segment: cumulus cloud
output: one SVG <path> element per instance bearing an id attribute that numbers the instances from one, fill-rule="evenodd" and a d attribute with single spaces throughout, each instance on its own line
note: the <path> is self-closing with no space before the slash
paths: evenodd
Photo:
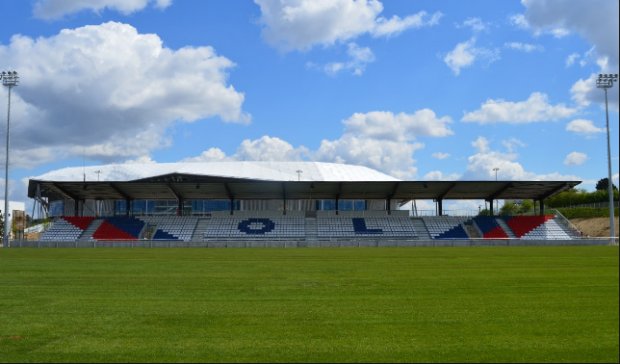
<path id="1" fill-rule="evenodd" d="M 566 67 L 570 67 L 571 66 L 580 58 L 580 54 L 576 53 L 572 53 L 568 56 L 567 57 L 565 63 Z"/>
<path id="2" fill-rule="evenodd" d="M 125 15 L 127 15 L 142 10 L 150 3 L 159 9 L 164 9 L 171 5 L 172 0 L 73 0 L 69 1 L 65 0 L 37 0 L 34 4 L 33 13 L 36 18 L 49 20 L 61 18 L 66 15 L 76 13 L 81 11 L 88 10 L 98 13 L 106 9 L 117 11 Z"/>
<path id="3" fill-rule="evenodd" d="M 524 15 L 525 14 L 514 14 L 509 17 L 509 19 L 510 23 L 517 28 L 525 30 L 530 29 L 530 27 L 529 23 Z"/>
<path id="4" fill-rule="evenodd" d="M 470 67 L 477 61 L 481 60 L 490 63 L 494 62 L 500 58 L 499 52 L 497 50 L 493 50 L 482 47 L 476 47 L 476 38 L 472 37 L 468 41 L 462 42 L 457 44 L 454 49 L 446 54 L 443 60 L 446 65 L 452 70 L 454 74 L 458 76 L 460 73 L 461 69 Z"/>
<path id="5" fill-rule="evenodd" d="M 576 119 L 569 122 L 566 127 L 566 130 L 574 133 L 579 134 L 586 136 L 591 136 L 595 134 L 605 132 L 604 128 L 599 128 L 595 126 L 591 120 L 583 119 Z"/>
<path id="6" fill-rule="evenodd" d="M 520 140 L 516 138 L 510 138 L 510 139 L 502 141 L 502 145 L 508 150 L 506 151 L 513 152 L 518 148 L 516 147 L 524 147 L 527 145 Z"/>
<path id="7" fill-rule="evenodd" d="M 596 87 L 596 85 L 598 74 L 593 73 L 585 79 L 580 79 L 575 82 L 571 88 L 571 97 L 576 104 L 582 107 L 586 107 L 593 103 L 599 103 L 603 108 L 605 103 L 605 93 L 600 89 Z M 619 94 L 618 87 L 613 87 L 608 90 L 608 105 L 611 110 L 619 111 L 619 106 L 618 102 Z"/>
<path id="8" fill-rule="evenodd" d="M 448 126 L 451 122 L 451 118 L 447 116 L 439 117 L 430 109 L 421 109 L 412 114 L 402 113 L 395 114 L 391 112 L 381 111 L 376 111 L 365 113 L 356 113 L 343 122 L 346 128 L 344 133 L 359 135 L 375 139 L 402 141 L 412 140 L 420 136 L 442 137 L 452 135 L 452 131 Z"/>
<path id="9" fill-rule="evenodd" d="M 499 99 L 495 100 L 491 99 L 486 101 L 478 110 L 466 113 L 461 120 L 467 122 L 477 122 L 481 124 L 502 123 L 522 124 L 526 123 L 550 121 L 556 120 L 568 117 L 576 113 L 576 109 L 567 107 L 563 104 L 553 105 L 549 104 L 547 95 L 539 92 L 533 92 L 527 100 L 519 102 L 512 102 Z"/>
<path id="10" fill-rule="evenodd" d="M 447 126 L 452 120 L 448 117 L 438 117 L 432 110 L 422 109 L 410 114 L 379 111 L 354 114 L 343 122 L 345 129 L 341 137 L 333 140 L 322 140 L 318 150 L 310 150 L 303 146 L 296 147 L 278 137 L 264 136 L 255 140 L 244 140 L 233 154 L 228 156 L 218 148 L 212 148 L 193 158 L 184 161 L 258 160 L 263 161 L 311 160 L 362 165 L 384 172 L 398 178 L 412 178 L 417 172 L 415 165 L 414 153 L 425 146 L 416 140 L 421 137 L 443 137 L 452 135 L 452 130 Z"/>
<path id="11" fill-rule="evenodd" d="M 432 154 L 432 157 L 441 160 L 446 159 L 450 157 L 450 155 L 449 153 L 437 152 Z"/>
<path id="12" fill-rule="evenodd" d="M 556 29 L 562 29 L 580 34 L 594 46 L 592 57 L 596 58 L 601 73 L 618 73 L 619 65 L 619 2 L 604 0 L 559 0 L 555 1 L 533 0 L 522 0 L 523 5 L 527 8 L 523 18 L 535 33 Z M 582 106 L 586 106 L 593 102 L 602 103 L 602 97 L 601 92 L 595 92 L 595 77 L 593 73 L 587 78 L 576 81 L 571 90 L 574 100 Z M 610 89 L 610 106 L 618 110 L 618 90 Z"/>
<path id="13" fill-rule="evenodd" d="M 57 35 L 35 39 L 20 35 L 13 36 L 9 45 L 0 47 L 0 59 L 23 75 L 19 87 L 15 89 L 12 112 L 15 125 L 12 131 L 12 146 L 20 156 L 31 164 L 46 163 L 52 155 L 55 159 L 78 155 L 106 161 L 123 160 L 149 154 L 150 150 L 170 144 L 163 132 L 174 122 L 194 122 L 205 118 L 216 117 L 228 122 L 248 123 L 251 117 L 242 111 L 244 95 L 227 82 L 228 71 L 235 66 L 231 60 L 217 54 L 212 47 L 186 47 L 176 50 L 163 47 L 161 38 L 154 34 L 141 34 L 131 25 L 113 22 L 63 30 Z"/>
<path id="14" fill-rule="evenodd" d="M 403 143 L 390 140 L 379 140 L 347 134 L 336 140 L 323 140 L 319 148 L 314 155 L 315 159 L 321 161 L 329 161 L 338 163 L 357 164 L 364 165 L 391 175 L 398 178 L 412 178 L 417 172 L 417 168 L 414 166 L 415 162 L 413 155 L 416 151 L 422 148 L 423 144 L 415 142 Z"/>
<path id="15" fill-rule="evenodd" d="M 393 16 L 392 18 L 388 19 L 382 17 L 376 18 L 376 23 L 370 32 L 373 37 L 388 37 L 396 35 L 410 28 L 418 28 L 437 25 L 442 15 L 439 11 L 429 16 L 424 10 L 415 14 L 406 17 L 402 19 L 397 16 Z"/>
<path id="16" fill-rule="evenodd" d="M 536 30 L 543 30 L 561 28 L 579 33 L 589 41 L 596 46 L 597 52 L 604 57 L 608 57 L 611 64 L 618 65 L 619 20 L 618 16 L 619 6 L 618 1 L 598 0 L 558 0 L 554 1 L 534 0 L 521 0 L 526 9 L 525 17 L 530 26 Z"/>
<path id="17" fill-rule="evenodd" d="M 588 158 L 586 154 L 579 152 L 570 152 L 566 157 L 564 161 L 564 164 L 568 166 L 575 166 L 582 165 L 587 159 Z"/>
<path id="18" fill-rule="evenodd" d="M 374 54 L 370 48 L 366 47 L 361 47 L 354 43 L 349 43 L 347 53 L 349 57 L 349 60 L 345 62 L 334 62 L 326 64 L 323 69 L 326 73 L 333 76 L 343 71 L 349 71 L 354 75 L 359 76 L 364 73 L 367 64 L 374 62 L 375 58 Z"/>
<path id="19" fill-rule="evenodd" d="M 456 173 L 448 174 L 446 174 L 441 171 L 435 170 L 437 171 L 431 171 L 427 173 L 423 176 L 423 180 L 432 181 L 443 181 L 450 180 L 454 181 L 460 179 L 460 175 Z"/>
<path id="20" fill-rule="evenodd" d="M 541 45 L 537 45 L 533 44 L 518 42 L 506 42 L 503 46 L 509 49 L 510 49 L 527 53 L 530 53 L 536 51 L 543 51 L 544 49 Z"/>
<path id="21" fill-rule="evenodd" d="M 379 15 L 384 10 L 381 2 L 377 0 L 354 1 L 350 0 L 255 0 L 261 11 L 260 21 L 263 26 L 262 33 L 265 40 L 273 46 L 284 51 L 301 50 L 307 50 L 316 45 L 328 46 L 340 42 L 346 42 L 364 34 L 369 34 L 374 37 L 387 37 L 395 35 L 409 29 L 437 25 L 442 13 L 435 13 L 430 15 L 423 11 L 401 18 L 397 16 L 388 19 Z"/>
<path id="22" fill-rule="evenodd" d="M 576 176 L 558 174 L 560 173 L 538 174 L 527 171 L 518 161 L 518 154 L 509 151 L 507 153 L 491 149 L 489 140 L 483 137 L 479 137 L 471 143 L 475 149 L 475 153 L 467 158 L 467 168 L 461 179 L 466 180 L 494 180 L 496 171 L 493 169 L 498 167 L 497 174 L 498 180 L 581 180 Z"/>
<path id="23" fill-rule="evenodd" d="M 295 148 L 289 143 L 279 138 L 266 135 L 256 140 L 244 139 L 233 155 L 227 156 L 225 152 L 218 148 L 211 148 L 201 153 L 199 156 L 185 159 L 182 162 L 203 162 L 226 161 L 288 161 L 303 160 L 307 158 L 308 150 L 303 146 Z"/>
<path id="24" fill-rule="evenodd" d="M 303 156 L 307 154 L 307 149 L 303 147 L 294 148 L 290 143 L 276 137 L 263 136 L 262 138 L 253 141 L 245 139 L 237 150 L 236 159 L 241 160 L 281 161 L 301 160 Z"/>
<path id="25" fill-rule="evenodd" d="M 480 32 L 488 30 L 488 24 L 482 21 L 480 18 L 476 17 L 472 17 L 465 19 L 462 24 L 457 24 L 457 28 L 461 28 L 466 27 L 470 28 L 473 32 Z"/>
<path id="26" fill-rule="evenodd" d="M 334 161 L 342 163 L 362 164 L 387 173 L 399 178 L 412 178 L 417 172 L 413 155 L 418 150 L 423 148 L 423 144 L 415 141 L 420 137 L 444 137 L 454 134 L 448 125 L 452 120 L 448 117 L 438 117 L 431 109 L 421 109 L 412 114 L 377 111 L 365 113 L 357 113 L 342 122 L 346 126 L 343 135 L 337 140 L 323 140 L 319 148 L 314 155 L 317 160 L 328 161 Z"/>
<path id="27" fill-rule="evenodd" d="M 476 57 L 473 51 L 473 46 L 475 43 L 475 39 L 473 38 L 467 41 L 457 44 L 455 48 L 451 51 L 444 57 L 444 61 L 448 66 L 453 71 L 455 75 L 459 75 L 461 68 L 468 67 L 474 63 Z"/>
<path id="28" fill-rule="evenodd" d="M 219 148 L 213 147 L 207 150 L 202 152 L 199 156 L 187 158 L 180 162 L 217 162 L 235 160 L 235 158 L 227 156 L 225 152 Z"/>

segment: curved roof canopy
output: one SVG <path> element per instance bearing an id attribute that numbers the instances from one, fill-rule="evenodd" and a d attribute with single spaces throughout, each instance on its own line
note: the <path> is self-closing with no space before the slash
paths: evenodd
<path id="1" fill-rule="evenodd" d="M 401 200 L 424 199 L 444 200 L 449 199 L 544 199 L 561 191 L 575 187 L 581 181 L 403 181 L 365 167 L 330 163 L 306 162 L 213 162 L 205 163 L 133 164 L 67 168 L 55 171 L 29 180 L 28 196 L 32 198 L 39 196 L 52 199 L 94 200 L 175 199 L 391 199 Z"/>

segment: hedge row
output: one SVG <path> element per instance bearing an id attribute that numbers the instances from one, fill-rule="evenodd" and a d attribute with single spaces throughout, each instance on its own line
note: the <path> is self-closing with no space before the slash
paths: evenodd
<path id="1" fill-rule="evenodd" d="M 609 208 L 594 208 L 580 207 L 578 208 L 557 208 L 558 211 L 568 219 L 579 218 L 607 217 L 609 217 Z M 614 212 L 615 217 L 619 217 L 618 216 L 619 209 L 615 207 Z"/>

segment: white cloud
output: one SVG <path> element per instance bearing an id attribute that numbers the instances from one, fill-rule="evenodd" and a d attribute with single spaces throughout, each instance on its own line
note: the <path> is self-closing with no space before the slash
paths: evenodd
<path id="1" fill-rule="evenodd" d="M 345 131 L 342 137 L 336 140 L 323 140 L 319 149 L 314 155 L 319 160 L 345 163 L 362 164 L 387 173 L 399 178 L 412 178 L 417 172 L 413 155 L 415 151 L 423 148 L 423 144 L 413 141 L 419 137 L 445 137 L 453 134 L 452 130 L 447 127 L 452 120 L 448 117 L 438 117 L 431 109 L 423 109 L 410 114 L 403 113 L 395 114 L 391 112 L 376 111 L 365 113 L 356 113 L 344 121 Z"/>
<path id="2" fill-rule="evenodd" d="M 249 122 L 251 117 L 242 111 L 244 95 L 227 82 L 227 72 L 235 65 L 228 59 L 219 55 L 210 47 L 187 47 L 176 50 L 163 47 L 161 38 L 154 34 L 141 34 L 130 25 L 112 22 L 102 24 L 62 30 L 58 35 L 33 39 L 27 36 L 15 35 L 8 46 L 0 46 L 0 59 L 26 77 L 21 78 L 19 87 L 15 89 L 12 108 L 14 126 L 12 133 L 14 154 L 37 164 L 69 156 L 84 156 L 105 161 L 119 160 L 146 155 L 153 149 L 168 145 L 169 141 L 165 134 L 166 128 L 178 121 L 191 122 L 215 116 L 229 122 Z"/>
<path id="3" fill-rule="evenodd" d="M 407 29 L 437 25 L 441 12 L 430 15 L 423 11 L 402 18 L 395 16 L 389 19 L 379 16 L 383 9 L 382 3 L 377 0 L 354 1 L 350 0 L 255 0 L 261 11 L 260 21 L 263 26 L 262 34 L 266 41 L 273 46 L 283 51 L 300 50 L 307 50 L 316 45 L 332 45 L 339 42 L 346 42 L 366 33 L 376 37 L 385 37 L 395 35 Z"/>
<path id="4" fill-rule="evenodd" d="M 242 142 L 235 155 L 235 159 L 240 160 L 280 161 L 302 160 L 304 156 L 308 153 L 307 149 L 303 147 L 294 148 L 291 144 L 279 138 L 275 137 L 264 136 L 259 139 L 253 141 L 247 139 Z"/>
<path id="5" fill-rule="evenodd" d="M 510 138 L 510 139 L 502 141 L 502 145 L 511 153 L 514 152 L 517 147 L 524 147 L 527 145 L 520 140 L 515 138 Z"/>
<path id="6" fill-rule="evenodd" d="M 510 23 L 516 27 L 520 29 L 524 29 L 525 30 L 530 29 L 530 27 L 529 23 L 526 18 L 523 14 L 515 14 L 509 17 L 509 19 Z"/>
<path id="7" fill-rule="evenodd" d="M 491 149 L 489 141 L 483 137 L 479 137 L 471 144 L 476 148 L 476 153 L 468 157 L 468 163 L 467 168 L 461 179 L 466 180 L 494 180 L 496 172 L 493 168 L 497 168 L 497 180 L 580 180 L 580 177 L 569 175 L 562 175 L 558 173 L 540 174 L 526 171 L 524 167 L 517 161 L 518 155 L 512 152 L 504 153 L 497 151 Z"/>
<path id="8" fill-rule="evenodd" d="M 580 79 L 575 82 L 571 88 L 571 97 L 579 106 L 584 107 L 589 106 L 592 102 L 601 104 L 604 108 L 605 98 L 605 94 L 603 90 L 596 87 L 596 85 L 598 74 L 592 73 L 587 79 Z M 618 102 L 618 98 L 619 94 L 617 85 L 616 85 L 608 90 L 608 105 L 611 110 L 618 111 L 619 107 Z"/>
<path id="9" fill-rule="evenodd" d="M 437 25 L 442 14 L 438 12 L 433 14 L 429 18 L 427 12 L 422 11 L 408 16 L 403 19 L 397 16 L 393 16 L 389 20 L 383 17 L 377 18 L 375 26 L 371 31 L 372 36 L 377 37 L 387 36 L 385 37 L 396 35 L 410 28 L 418 28 Z"/>
<path id="10" fill-rule="evenodd" d="M 605 130 L 601 128 L 596 127 L 591 120 L 581 119 L 576 119 L 569 122 L 566 127 L 566 130 L 574 133 L 581 134 L 587 136 L 591 136 L 595 134 L 605 132 Z"/>
<path id="11" fill-rule="evenodd" d="M 570 152 L 566 157 L 564 161 L 564 164 L 568 166 L 575 166 L 582 165 L 588 158 L 586 154 L 579 152 Z"/>
<path id="12" fill-rule="evenodd" d="M 488 30 L 488 25 L 479 18 L 475 17 L 470 17 L 465 20 L 461 25 L 457 25 L 457 28 L 467 27 L 471 28 L 473 32 L 480 32 Z"/>
<path id="13" fill-rule="evenodd" d="M 561 27 L 549 27 L 541 28 L 533 27 L 530 23 L 529 19 L 523 14 L 515 14 L 509 18 L 511 24 L 517 28 L 525 30 L 529 30 L 533 32 L 535 36 L 540 36 L 544 34 L 550 34 L 556 38 L 562 38 L 570 34 L 570 32 L 568 29 Z"/>
<path id="14" fill-rule="evenodd" d="M 243 140 L 233 155 L 227 156 L 225 152 L 218 148 L 211 148 L 203 152 L 199 156 L 188 158 L 181 161 L 185 162 L 201 162 L 230 161 L 234 160 L 241 161 L 288 161 L 303 160 L 307 158 L 308 154 L 308 149 L 302 146 L 295 148 L 289 143 L 279 138 L 266 135 L 258 139 L 254 140 L 247 139 Z"/>
<path id="15" fill-rule="evenodd" d="M 543 51 L 544 49 L 541 45 L 537 45 L 533 44 L 518 42 L 508 42 L 504 44 L 505 47 L 513 50 L 520 51 L 527 53 L 530 53 L 536 51 Z"/>
<path id="16" fill-rule="evenodd" d="M 455 75 L 459 75 L 461 69 L 467 67 L 471 66 L 474 62 L 476 58 L 475 53 L 473 49 L 475 42 L 475 38 L 472 38 L 466 42 L 458 43 L 453 50 L 449 52 L 444 58 L 444 62 L 448 65 Z"/>
<path id="17" fill-rule="evenodd" d="M 437 171 L 431 171 L 427 173 L 423 176 L 423 180 L 432 181 L 443 181 L 452 180 L 452 181 L 460 179 L 460 175 L 455 173 L 451 174 L 444 174 L 443 172 L 439 171 L 435 170 Z"/>
<path id="18" fill-rule="evenodd" d="M 572 53 L 568 56 L 567 57 L 565 63 L 566 67 L 570 67 L 571 66 L 580 58 L 580 54 L 576 53 Z"/>
<path id="19" fill-rule="evenodd" d="M 517 124 L 548 121 L 556 120 L 568 117 L 575 113 L 576 109 L 567 107 L 563 104 L 553 105 L 549 104 L 547 95 L 534 91 L 526 101 L 516 102 L 505 101 L 500 99 L 496 100 L 491 99 L 486 101 L 479 110 L 467 113 L 463 116 L 462 121 L 467 122 L 477 122 L 481 124 L 502 123 L 508 123 Z"/>
<path id="20" fill-rule="evenodd" d="M 172 0 L 69 0 L 37 0 L 34 4 L 33 13 L 36 18 L 51 20 L 61 18 L 66 15 L 86 10 L 89 10 L 98 13 L 106 9 L 114 10 L 126 15 L 142 10 L 151 2 L 157 9 L 164 9 L 172 4 Z"/>
<path id="21" fill-rule="evenodd" d="M 405 143 L 388 140 L 380 140 L 356 136 L 347 133 L 337 140 L 323 140 L 319 148 L 314 155 L 317 161 L 328 161 L 340 163 L 359 164 L 364 165 L 389 174 L 398 178 L 412 178 L 417 172 L 417 168 L 414 167 L 415 161 L 413 157 L 414 152 L 422 148 L 424 144 L 418 143 Z"/>
<path id="22" fill-rule="evenodd" d="M 597 60 L 595 56 L 595 47 L 593 46 L 587 51 L 582 55 L 578 53 L 571 53 L 566 59 L 565 64 L 567 68 L 578 62 L 578 63 L 582 68 L 592 62 L 599 63 L 604 60 Z M 606 62 L 606 59 L 603 61 Z"/>
<path id="23" fill-rule="evenodd" d="M 446 65 L 452 70 L 454 74 L 458 76 L 460 73 L 461 69 L 472 66 L 477 61 L 483 60 L 488 63 L 492 63 L 500 58 L 500 54 L 498 50 L 493 50 L 481 47 L 475 47 L 476 42 L 476 38 L 474 37 L 465 42 L 458 43 L 453 50 L 447 53 L 443 60 Z"/>
<path id="24" fill-rule="evenodd" d="M 218 148 L 212 147 L 205 151 L 204 151 L 198 156 L 184 159 L 182 162 L 218 162 L 232 160 L 236 159 L 233 157 L 228 157 L 225 152 Z"/>
<path id="25" fill-rule="evenodd" d="M 346 127 L 346 133 L 363 136 L 375 139 L 401 141 L 413 140 L 417 137 L 422 136 L 442 137 L 452 135 L 452 131 L 448 126 L 451 122 L 451 118 L 447 116 L 439 117 L 430 109 L 422 109 L 411 114 L 401 113 L 395 114 L 391 112 L 380 111 L 376 111 L 365 113 L 355 113 L 348 119 L 343 122 Z"/>
<path id="26" fill-rule="evenodd" d="M 516 161 L 518 155 L 510 153 L 503 153 L 489 150 L 485 150 L 468 157 L 468 162 L 467 169 L 462 179 L 469 180 L 474 179 L 494 180 L 497 173 L 497 180 L 526 180 L 528 175 L 523 166 Z M 496 172 L 493 168 L 499 168 Z"/>
<path id="27" fill-rule="evenodd" d="M 470 144 L 480 153 L 485 153 L 489 151 L 490 150 L 489 145 L 489 140 L 485 138 L 480 136 Z"/>
<path id="28" fill-rule="evenodd" d="M 583 58 L 596 58 L 601 73 L 618 73 L 619 65 L 619 2 L 604 0 L 558 0 L 554 1 L 534 0 L 521 0 L 526 9 L 525 17 L 535 32 L 546 31 L 559 28 L 578 33 L 594 46 Z M 590 78 L 577 80 L 571 89 L 573 99 L 583 106 L 587 106 L 592 102 L 603 103 L 602 92 L 595 92 L 595 76 L 591 74 Z M 610 105 L 618 110 L 618 91 L 610 89 Z"/>
<path id="29" fill-rule="evenodd" d="M 449 153 L 437 152 L 432 154 L 432 157 L 441 160 L 446 159 L 450 157 L 450 155 Z"/>
<path id="30" fill-rule="evenodd" d="M 317 150 L 309 150 L 303 146 L 295 147 L 282 139 L 266 136 L 256 140 L 244 140 L 233 155 L 228 156 L 218 148 L 211 148 L 197 157 L 186 159 L 186 161 L 243 160 L 272 160 L 276 161 L 297 160 L 312 160 L 363 165 L 367 166 L 399 178 L 413 178 L 417 172 L 413 156 L 416 151 L 424 147 L 422 143 L 414 141 L 420 137 L 443 137 L 453 134 L 448 125 L 451 121 L 449 117 L 437 117 L 432 110 L 422 109 L 411 114 L 373 111 L 366 113 L 357 113 L 342 122 L 346 128 L 340 138 L 333 140 L 323 140 Z"/>
<path id="31" fill-rule="evenodd" d="M 619 5 L 618 1 L 598 0 L 558 0 L 554 1 L 534 0 L 521 0 L 526 9 L 525 16 L 529 24 L 536 30 L 541 30 L 561 28 L 578 32 L 594 45 L 601 56 L 608 57 L 611 64 L 618 65 L 619 18 L 618 17 Z"/>
<path id="32" fill-rule="evenodd" d="M 335 62 L 325 65 L 323 69 L 328 75 L 335 75 L 344 70 L 348 70 L 354 75 L 359 76 L 363 74 L 367 64 L 374 62 L 375 58 L 374 54 L 370 48 L 366 47 L 361 47 L 354 43 L 349 43 L 347 53 L 350 59 L 346 62 Z"/>

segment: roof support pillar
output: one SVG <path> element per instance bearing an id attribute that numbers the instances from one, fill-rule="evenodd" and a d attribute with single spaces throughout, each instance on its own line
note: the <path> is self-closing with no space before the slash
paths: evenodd
<path id="1" fill-rule="evenodd" d="M 177 216 L 183 216 L 184 212 L 184 200 L 181 196 L 177 201 L 178 201 L 177 212 Z"/>
<path id="2" fill-rule="evenodd" d="M 391 201 L 392 199 L 396 194 L 400 185 L 400 182 L 396 182 L 393 187 L 391 192 L 387 199 L 386 204 L 387 202 L 387 214 L 390 215 L 391 215 Z"/>
<path id="3" fill-rule="evenodd" d="M 489 207 L 490 215 L 491 216 L 495 216 L 494 205 L 494 199 L 491 199 L 487 200 L 489 203 L 490 209 Z"/>
<path id="4" fill-rule="evenodd" d="M 437 202 L 438 212 L 438 216 L 443 216 L 443 201 L 442 199 L 438 199 Z"/>
<path id="5" fill-rule="evenodd" d="M 126 216 L 130 216 L 131 214 L 131 202 L 132 200 L 127 198 L 125 201 L 126 201 L 126 210 L 125 212 Z"/>
<path id="6" fill-rule="evenodd" d="M 79 201 L 78 199 L 74 199 L 74 214 L 72 215 L 76 216 L 79 216 Z"/>
<path id="7" fill-rule="evenodd" d="M 338 215 L 339 213 L 339 198 L 337 195 L 336 199 L 335 208 L 335 214 Z"/>
<path id="8" fill-rule="evenodd" d="M 544 199 L 537 200 L 539 201 L 539 213 L 542 217 L 544 214 Z"/>
<path id="9" fill-rule="evenodd" d="M 282 189 L 283 207 L 283 215 L 286 215 L 287 210 L 286 209 L 287 203 L 286 194 L 286 190 L 285 185 L 286 184 L 282 183 Z"/>
<path id="10" fill-rule="evenodd" d="M 230 197 L 230 213 L 231 217 L 233 215 L 234 207 L 234 198 L 232 197 Z"/>

